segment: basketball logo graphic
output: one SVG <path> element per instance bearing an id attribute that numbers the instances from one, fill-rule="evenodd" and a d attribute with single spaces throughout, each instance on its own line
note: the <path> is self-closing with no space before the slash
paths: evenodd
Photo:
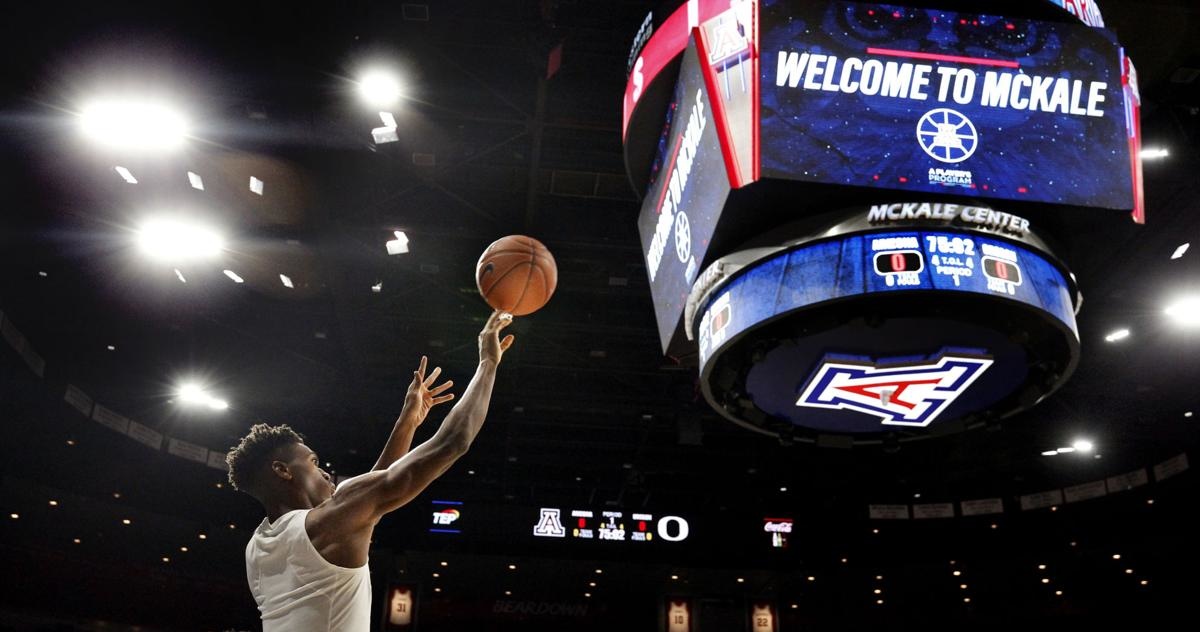
<path id="1" fill-rule="evenodd" d="M 690 223 L 686 214 L 680 211 L 677 215 L 674 227 L 675 249 L 678 258 L 681 263 L 686 263 L 689 259 L 691 255 L 691 238 Z"/>
<path id="2" fill-rule="evenodd" d="M 964 161 L 974 153 L 978 145 L 978 133 L 972 122 L 964 115 L 954 110 L 946 108 L 939 108 L 928 112 L 919 119 L 917 127 L 917 138 L 923 150 L 934 159 L 946 163 L 956 163 Z"/>

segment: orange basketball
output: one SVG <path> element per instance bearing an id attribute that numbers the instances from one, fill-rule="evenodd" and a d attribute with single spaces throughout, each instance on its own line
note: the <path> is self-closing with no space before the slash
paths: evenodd
<path id="1" fill-rule="evenodd" d="M 491 307 L 519 316 L 530 314 L 544 306 L 556 289 L 557 279 L 557 268 L 553 256 L 542 243 L 531 237 L 520 235 L 510 235 L 497 240 L 487 247 L 478 261 L 476 271 L 477 286 L 484 299 Z"/>

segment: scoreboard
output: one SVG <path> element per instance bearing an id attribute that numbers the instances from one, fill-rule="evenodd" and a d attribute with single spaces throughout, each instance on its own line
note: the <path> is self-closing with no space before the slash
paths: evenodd
<path id="1" fill-rule="evenodd" d="M 1031 407 L 1065 384 L 1079 360 L 1078 286 L 1060 247 L 1098 221 L 1144 221 L 1137 72 L 1092 0 L 963 0 L 872 3 L 837 0 L 688 0 L 672 12 L 652 13 L 641 23 L 631 52 L 622 123 L 629 180 L 643 197 L 638 226 L 663 352 L 698 366 L 701 390 L 713 409 L 737 424 L 787 440 L 818 441 L 822 435 L 851 435 L 851 443 L 933 435 L 986 424 Z M 616 533 L 597 515 L 577 518 L 579 534 Z"/>

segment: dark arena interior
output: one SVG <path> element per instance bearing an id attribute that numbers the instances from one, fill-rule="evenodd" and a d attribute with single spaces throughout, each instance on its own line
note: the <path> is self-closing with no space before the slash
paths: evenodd
<path id="1" fill-rule="evenodd" d="M 507 234 L 535 237 L 553 254 L 558 283 L 545 307 L 514 319 L 483 429 L 465 454 L 411 501 L 381 518 L 369 543 L 370 630 L 777 632 L 836 630 L 1168 629 L 1195 620 L 1196 570 L 1200 385 L 1200 5 L 1194 0 L 906 0 L 885 4 L 819 0 L 534 0 L 156 2 L 115 0 L 101 3 L 7 3 L 0 24 L 4 212 L 0 212 L 0 563 L 0 631 L 215 631 L 264 629 L 248 582 L 245 549 L 265 515 L 258 501 L 232 488 L 224 456 L 255 423 L 287 424 L 302 434 L 336 484 L 372 469 L 401 409 L 422 354 L 460 398 L 479 361 L 478 333 L 492 312 L 475 281 L 481 251 Z M 412 443 L 429 441 L 455 402 L 435 406 Z"/>

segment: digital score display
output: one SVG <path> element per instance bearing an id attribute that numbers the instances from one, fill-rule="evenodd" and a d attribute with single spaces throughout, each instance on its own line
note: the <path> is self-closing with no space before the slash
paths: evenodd
<path id="1" fill-rule="evenodd" d="M 1017 244 L 976 235 L 918 231 L 857 235 L 803 246 L 756 264 L 751 271 L 734 278 L 712 299 L 702 316 L 698 334 L 702 367 L 715 350 L 750 326 L 786 312 L 825 301 L 863 294 L 904 290 L 928 290 L 976 293 L 1013 299 L 1049 313 L 1076 332 L 1073 306 L 1064 273 L 1042 255 Z"/>
<path id="2" fill-rule="evenodd" d="M 667 515 L 656 518 L 653 514 L 638 512 L 627 513 L 623 511 L 577 509 L 565 510 L 556 507 L 540 509 L 532 534 L 537 537 L 616 542 L 650 542 L 654 541 L 681 542 L 687 539 L 690 534 L 690 525 L 687 520 L 679 516 Z"/>
<path id="3" fill-rule="evenodd" d="M 1124 210 L 1137 209 L 1140 191 L 1137 173 L 1138 132 L 1135 76 L 1111 31 L 1071 22 L 1051 22 L 879 4 L 785 1 L 760 4 L 760 128 L 761 176 L 852 186 L 919 191 Z M 1074 0 L 1060 4 L 1091 24 L 1101 20 L 1091 4 Z"/>

